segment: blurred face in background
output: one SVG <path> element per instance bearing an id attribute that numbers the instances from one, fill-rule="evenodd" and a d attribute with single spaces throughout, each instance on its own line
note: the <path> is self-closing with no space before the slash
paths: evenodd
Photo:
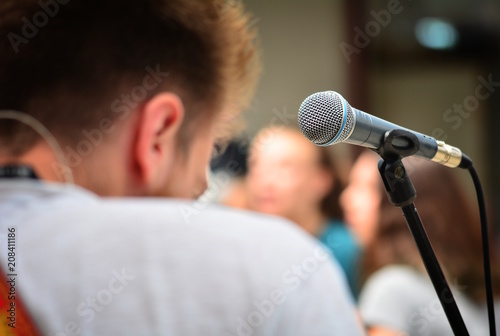
<path id="1" fill-rule="evenodd" d="M 371 242 L 375 236 L 379 219 L 379 210 L 382 198 L 381 189 L 381 178 L 377 169 L 378 157 L 375 153 L 365 152 L 356 160 L 349 175 L 349 181 L 348 185 L 341 194 L 340 202 L 344 212 L 345 220 L 351 230 L 357 237 L 360 244 L 364 247 Z"/>
<path id="2" fill-rule="evenodd" d="M 321 201 L 329 191 L 332 186 L 333 181 L 330 173 L 320 166 L 320 154 L 315 146 L 306 139 L 299 131 L 283 129 L 268 129 L 263 131 L 255 138 L 250 152 L 249 163 L 249 171 L 246 182 L 247 186 L 249 208 L 256 211 L 281 216 L 297 222 L 298 218 L 313 211 L 318 211 Z"/>

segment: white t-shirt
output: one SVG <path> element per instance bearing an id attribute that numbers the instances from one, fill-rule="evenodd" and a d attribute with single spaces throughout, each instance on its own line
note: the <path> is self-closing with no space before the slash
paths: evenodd
<path id="1" fill-rule="evenodd" d="M 359 307 L 364 322 L 369 326 L 379 326 L 403 332 L 407 335 L 414 336 L 452 336 L 453 333 L 437 295 L 428 276 L 408 266 L 387 266 L 372 275 L 364 286 L 359 298 Z M 485 336 L 489 335 L 488 317 L 486 304 L 479 305 L 473 302 L 462 292 L 466 284 L 461 284 L 450 278 L 450 287 L 468 331 L 471 336 Z M 495 304 L 496 318 L 496 326 L 500 323 L 499 315 L 500 307 L 498 300 Z"/>
<path id="2" fill-rule="evenodd" d="M 44 335 L 216 335 L 220 336 L 253 335 L 362 335 L 346 283 L 339 268 L 319 245 L 294 225 L 284 220 L 186 201 L 166 199 L 104 199 L 78 187 L 32 181 L 9 181 L 0 181 L 0 262 L 5 273 L 12 273 L 8 268 L 8 228 L 15 229 L 15 286 Z"/>

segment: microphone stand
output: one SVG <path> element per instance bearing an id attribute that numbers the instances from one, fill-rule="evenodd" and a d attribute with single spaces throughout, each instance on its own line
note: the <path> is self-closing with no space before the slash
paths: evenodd
<path id="1" fill-rule="evenodd" d="M 411 181 L 401 160 L 403 158 L 414 154 L 418 149 L 420 145 L 417 137 L 410 132 L 398 129 L 387 132 L 382 142 L 382 146 L 378 151 L 382 158 L 379 162 L 378 167 L 380 173 L 389 198 L 392 204 L 401 208 L 409 228 L 415 241 L 423 262 L 451 327 L 455 335 L 469 335 L 466 327 L 457 305 L 437 259 L 417 211 L 413 202 L 416 197 L 416 191 Z"/>

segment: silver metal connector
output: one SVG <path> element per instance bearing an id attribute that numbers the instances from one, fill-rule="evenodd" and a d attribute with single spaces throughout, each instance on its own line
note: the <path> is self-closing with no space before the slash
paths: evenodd
<path id="1" fill-rule="evenodd" d="M 438 149 L 435 155 L 432 159 L 432 161 L 437 162 L 448 167 L 455 168 L 459 166 L 462 160 L 462 154 L 461 150 L 455 147 L 448 145 L 442 141 L 437 141 Z"/>

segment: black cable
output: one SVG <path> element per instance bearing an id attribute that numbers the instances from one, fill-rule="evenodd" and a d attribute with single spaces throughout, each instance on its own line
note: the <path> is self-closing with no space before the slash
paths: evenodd
<path id="1" fill-rule="evenodd" d="M 484 273 L 487 304 L 489 324 L 490 334 L 492 336 L 496 336 L 495 315 L 494 308 L 492 284 L 490 260 L 488 229 L 486 211 L 484 196 L 480 180 L 478 175 L 474 167 L 471 164 L 467 169 L 470 174 L 474 184 L 477 196 L 481 225 L 481 229 L 483 253 Z"/>

